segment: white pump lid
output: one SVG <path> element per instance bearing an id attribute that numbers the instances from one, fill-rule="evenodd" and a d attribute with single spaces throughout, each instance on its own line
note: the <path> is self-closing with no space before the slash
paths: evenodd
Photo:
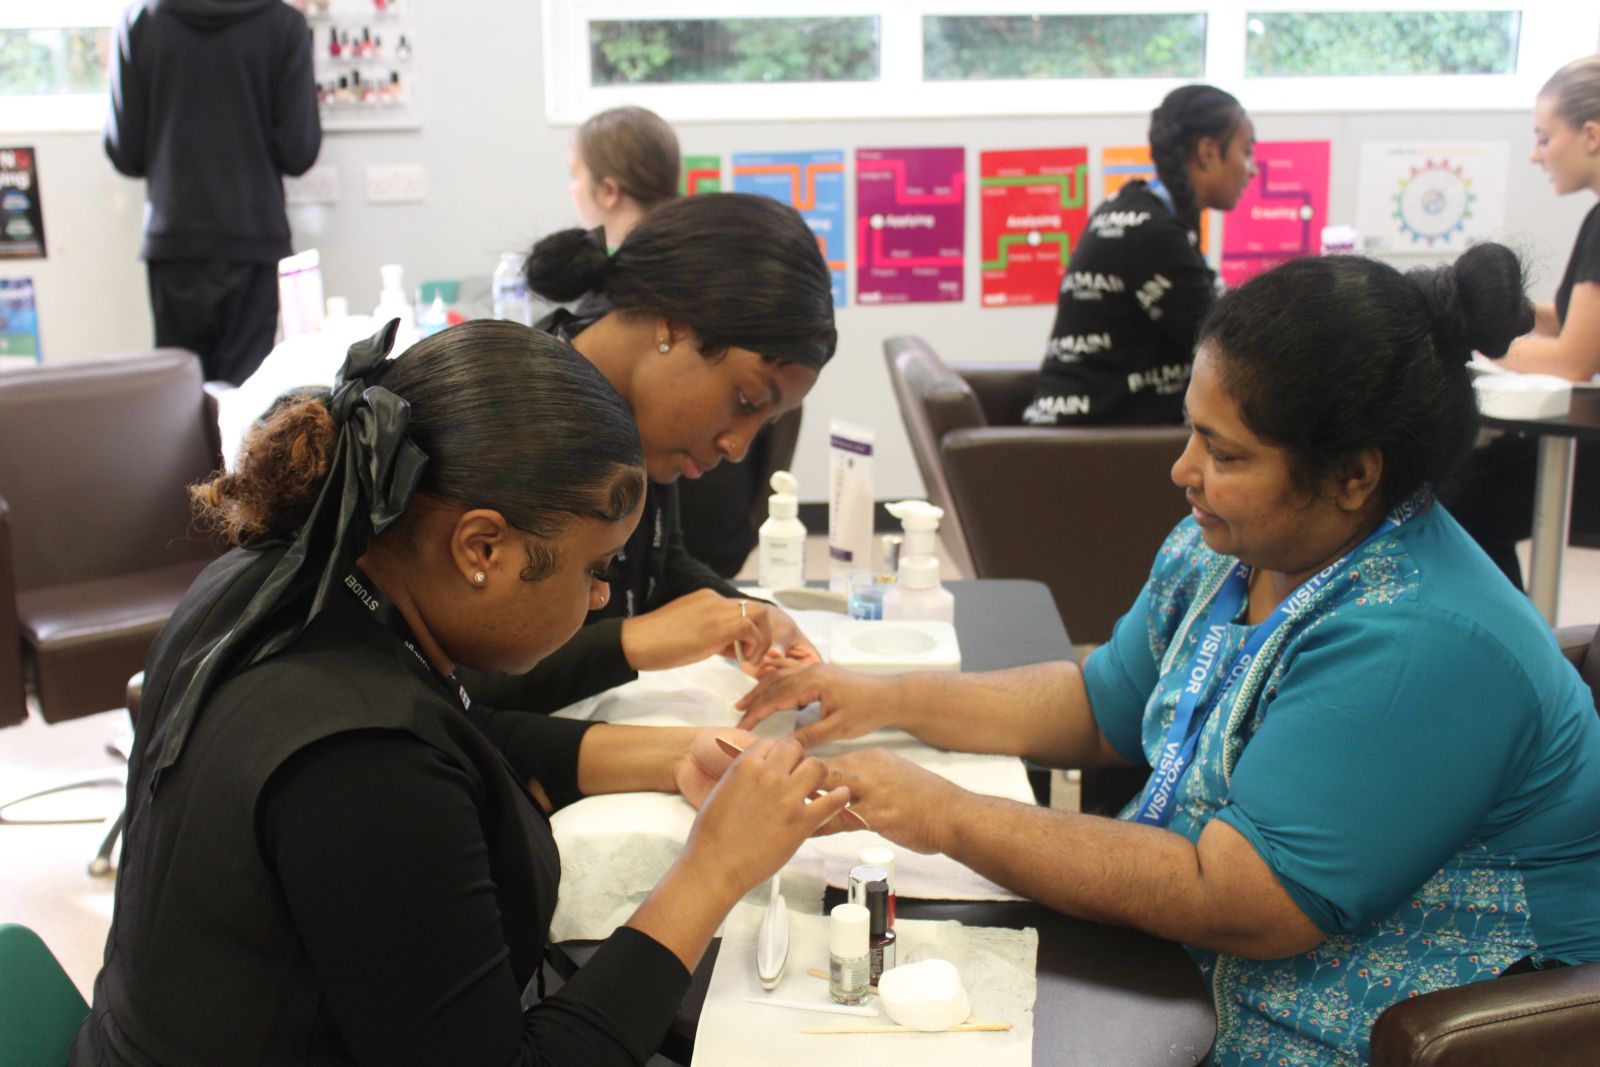
<path id="1" fill-rule="evenodd" d="M 870 936 L 868 909 L 859 904 L 844 903 L 835 906 L 830 913 L 830 950 L 832 955 L 847 959 L 868 955 Z"/>
<path id="2" fill-rule="evenodd" d="M 385 264 L 380 267 L 380 273 L 384 295 L 391 293 L 402 293 L 403 287 L 403 264 Z"/>
<path id="3" fill-rule="evenodd" d="M 779 470 L 772 473 L 769 483 L 774 492 L 769 498 L 769 517 L 779 519 L 794 519 L 797 515 L 798 502 L 797 498 L 798 482 L 791 473 L 785 470 Z"/>
<path id="4" fill-rule="evenodd" d="M 904 589 L 921 590 L 940 588 L 940 569 L 938 560 L 930 555 L 902 556 L 898 573 L 898 585 Z"/>
<path id="5" fill-rule="evenodd" d="M 905 533 L 901 557 L 933 556 L 935 549 L 935 535 L 944 513 L 942 509 L 921 500 L 905 500 L 887 504 L 886 508 L 890 514 L 901 520 Z"/>

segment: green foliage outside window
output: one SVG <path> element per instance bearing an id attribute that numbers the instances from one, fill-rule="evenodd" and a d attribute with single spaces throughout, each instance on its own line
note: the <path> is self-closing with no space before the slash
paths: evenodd
<path id="1" fill-rule="evenodd" d="M 1205 72 L 1206 17 L 1202 14 L 1133 14 L 1129 15 L 995 16 L 930 16 L 924 18 L 924 78 L 929 81 L 1054 78 L 1199 77 Z"/>
<path id="2" fill-rule="evenodd" d="M 1246 76 L 1323 76 L 1515 74 L 1521 13 L 1515 11 L 1380 12 L 1254 13 L 1247 17 Z"/>
<path id="3" fill-rule="evenodd" d="M 810 18 L 698 19 L 631 21 L 594 21 L 589 24 L 592 85 L 643 83 L 747 83 L 873 81 L 879 74 L 878 20 L 873 17 L 816 17 Z"/>
<path id="4" fill-rule="evenodd" d="M 21 95 L 88 94 L 105 91 L 112 31 L 106 27 L 61 28 L 0 30 L 0 94 Z"/>

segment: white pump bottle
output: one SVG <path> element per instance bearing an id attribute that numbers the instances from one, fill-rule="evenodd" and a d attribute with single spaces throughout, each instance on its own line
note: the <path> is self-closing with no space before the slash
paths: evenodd
<path id="1" fill-rule="evenodd" d="M 943 510 L 924 501 L 909 500 L 887 504 L 887 511 L 901 520 L 905 533 L 896 584 L 883 596 L 883 619 L 888 620 L 935 620 L 953 623 L 954 596 L 940 584 L 938 559 L 934 556 L 935 538 Z"/>
<path id="2" fill-rule="evenodd" d="M 798 482 L 789 471 L 779 470 L 771 474 L 770 485 L 774 492 L 769 498 L 769 516 L 759 529 L 758 582 L 764 588 L 771 590 L 798 588 L 804 586 L 804 561 L 806 529 L 797 517 L 798 503 Z"/>

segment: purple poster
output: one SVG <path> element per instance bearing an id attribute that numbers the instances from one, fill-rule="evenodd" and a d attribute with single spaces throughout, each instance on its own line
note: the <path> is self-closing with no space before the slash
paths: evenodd
<path id="1" fill-rule="evenodd" d="M 963 296 L 965 153 L 964 147 L 907 149 L 858 149 L 856 154 L 857 268 L 857 303 L 864 304 L 961 301 Z"/>

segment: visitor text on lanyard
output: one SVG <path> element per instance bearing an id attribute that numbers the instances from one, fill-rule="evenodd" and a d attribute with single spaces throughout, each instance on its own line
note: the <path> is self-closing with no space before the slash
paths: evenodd
<path id="1" fill-rule="evenodd" d="M 1305 610 L 1318 592 L 1367 544 L 1404 524 L 1426 509 L 1432 498 L 1426 488 L 1399 503 L 1362 543 L 1307 579 L 1275 608 L 1244 644 L 1234 658 L 1222 683 L 1202 707 L 1200 699 L 1218 668 L 1217 659 L 1226 630 L 1247 598 L 1251 568 L 1243 563 L 1235 563 L 1213 600 L 1204 632 L 1186 670 L 1171 726 L 1136 815 L 1136 821 L 1163 827 L 1171 820 L 1176 786 L 1192 761 L 1202 728 L 1211 709 L 1221 704 L 1229 691 L 1240 680 L 1275 631 Z"/>

